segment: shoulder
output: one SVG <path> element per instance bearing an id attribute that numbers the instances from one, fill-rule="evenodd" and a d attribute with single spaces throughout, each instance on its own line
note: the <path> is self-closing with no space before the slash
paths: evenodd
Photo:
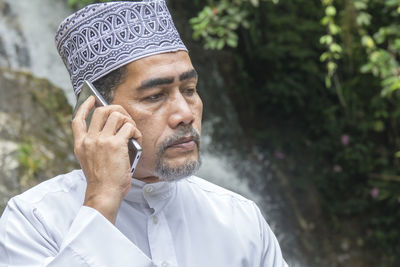
<path id="1" fill-rule="evenodd" d="M 73 215 L 79 208 L 83 201 L 86 183 L 82 170 L 75 170 L 69 173 L 60 175 L 39 184 L 21 194 L 10 199 L 6 208 L 12 214 L 20 214 L 28 219 L 31 217 L 45 217 L 47 221 L 62 221 L 62 217 L 66 218 Z"/>
<path id="2" fill-rule="evenodd" d="M 80 170 L 74 170 L 68 173 L 59 175 L 55 177 L 45 181 L 18 195 L 11 199 L 14 201 L 34 204 L 38 204 L 47 198 L 61 197 L 65 197 L 65 195 L 77 193 L 82 190 L 81 189 L 86 187 L 86 181 L 83 172 Z"/>
<path id="3" fill-rule="evenodd" d="M 83 199 L 86 184 L 82 171 L 76 170 L 69 173 L 58 176 L 41 183 L 25 192 L 10 199 L 3 214 L 0 219 L 0 251 L 6 247 L 10 248 L 11 244 L 16 243 L 23 244 L 29 240 L 45 240 L 42 242 L 48 242 L 50 247 L 59 247 L 62 241 L 62 237 L 67 233 L 73 219 L 81 206 Z M 4 242 L 7 238 L 8 242 Z"/>
<path id="4" fill-rule="evenodd" d="M 214 229 L 218 228 L 220 232 L 225 232 L 230 235 L 237 233 L 238 240 L 245 238 L 248 240 L 261 240 L 265 220 L 264 220 L 259 208 L 254 202 L 236 193 L 195 176 L 193 176 L 178 182 L 178 188 L 177 197 L 184 210 L 199 219 L 200 222 L 205 225 L 210 225 L 210 229 Z"/>
<path id="5" fill-rule="evenodd" d="M 259 210 L 256 204 L 252 201 L 236 193 L 198 177 L 192 176 L 184 180 L 182 180 L 178 186 L 179 193 L 184 200 L 196 205 L 199 210 L 216 210 L 221 213 L 225 214 L 229 217 L 242 217 L 240 219 L 253 220 L 259 216 Z"/>
<path id="6" fill-rule="evenodd" d="M 195 190 L 202 192 L 202 193 L 211 197 L 222 198 L 220 199 L 225 199 L 237 202 L 241 202 L 249 204 L 253 202 L 252 201 L 234 192 L 217 185 L 199 177 L 195 176 L 192 176 L 184 180 L 187 184 L 187 185 Z"/>

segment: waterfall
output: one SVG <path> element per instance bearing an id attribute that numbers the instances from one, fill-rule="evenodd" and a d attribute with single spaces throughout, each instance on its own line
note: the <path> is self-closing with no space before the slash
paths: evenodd
<path id="1" fill-rule="evenodd" d="M 271 227 L 274 231 L 282 247 L 284 255 L 290 266 L 305 266 L 301 261 L 301 257 L 293 229 L 288 225 L 286 216 L 290 213 L 285 205 L 276 182 L 268 169 L 269 163 L 263 154 L 255 148 L 243 148 L 240 140 L 243 135 L 234 110 L 227 96 L 222 79 L 219 75 L 215 64 L 205 62 L 198 58 L 202 56 L 202 52 L 196 53 L 192 51 L 195 65 L 200 75 L 199 91 L 205 105 L 205 118 L 203 124 L 202 149 L 202 166 L 198 173 L 199 176 L 233 191 L 237 192 L 258 203 Z M 46 0 L 34 1 L 12 0 L 0 0 L 0 65 L 15 69 L 20 69 L 32 72 L 35 76 L 46 78 L 56 85 L 64 90 L 70 104 L 74 105 L 75 99 L 68 74 L 56 50 L 54 42 L 54 36 L 59 23 L 72 12 L 65 4 L 66 1 Z M 201 79 L 206 76 L 210 79 Z"/>
<path id="2" fill-rule="evenodd" d="M 0 12 L 2 13 L 0 17 L 0 66 L 9 67 L 13 69 L 25 70 L 31 72 L 38 77 L 46 78 L 54 84 L 64 90 L 70 104 L 75 103 L 75 97 L 72 90 L 68 73 L 61 59 L 58 55 L 54 42 L 55 33 L 60 22 L 72 12 L 63 1 L 45 0 L 35 1 L 13 0 L 0 0 Z"/>

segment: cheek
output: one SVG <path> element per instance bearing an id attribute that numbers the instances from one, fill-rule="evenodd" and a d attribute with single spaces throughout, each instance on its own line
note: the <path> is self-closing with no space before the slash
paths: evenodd
<path id="1" fill-rule="evenodd" d="M 156 139 L 156 134 L 157 130 L 155 129 L 155 125 L 153 125 L 152 120 L 147 119 L 144 119 L 140 120 L 136 120 L 136 125 L 142 135 L 142 138 L 143 146 L 149 146 L 152 142 L 153 144 L 155 137 Z"/>
<path id="2" fill-rule="evenodd" d="M 150 121 L 148 120 L 135 120 L 137 128 L 138 128 L 142 135 L 142 140 L 141 144 L 142 150 L 142 154 L 140 164 L 141 162 L 141 167 L 145 169 L 152 169 L 152 165 L 153 167 L 155 163 L 155 156 L 157 148 L 156 149 L 157 138 L 154 127 Z"/>
<path id="3" fill-rule="evenodd" d="M 157 145 L 159 145 L 163 135 L 165 128 L 165 120 L 160 119 L 155 113 L 150 116 L 146 116 L 135 120 L 137 127 L 142 135 L 142 144 L 143 152 L 149 157 L 157 151 Z"/>
<path id="4" fill-rule="evenodd" d="M 199 132 L 200 134 L 201 132 L 202 117 L 203 105 L 201 100 L 199 97 L 199 101 L 195 107 L 194 111 L 195 119 L 195 126 Z"/>

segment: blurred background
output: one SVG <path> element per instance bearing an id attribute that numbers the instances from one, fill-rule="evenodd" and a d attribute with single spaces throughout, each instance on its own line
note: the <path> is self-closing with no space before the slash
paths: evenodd
<path id="1" fill-rule="evenodd" d="M 285 257 L 291 266 L 400 266 L 400 106 L 398 102 L 400 94 L 400 0 L 191 0 L 166 0 L 176 25 L 190 51 L 192 61 L 200 76 L 199 91 L 205 106 L 202 143 L 203 165 L 198 175 L 246 196 L 257 202 L 279 240 Z M 70 124 L 72 107 L 76 102 L 68 74 L 55 48 L 54 36 L 60 22 L 75 10 L 96 0 L 0 0 L 0 214 L 11 197 L 46 179 L 79 167 L 74 157 Z"/>

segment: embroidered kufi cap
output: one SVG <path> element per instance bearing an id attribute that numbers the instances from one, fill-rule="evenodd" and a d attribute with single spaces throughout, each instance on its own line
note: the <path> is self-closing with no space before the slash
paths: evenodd
<path id="1" fill-rule="evenodd" d="M 69 73 L 76 96 L 80 91 L 84 80 L 95 81 L 121 66 L 144 57 L 167 52 L 173 52 L 181 50 L 187 51 L 174 25 L 170 14 L 164 0 L 147 0 L 139 2 L 114 2 L 94 4 L 85 7 L 66 18 L 59 26 L 55 39 L 57 49 Z"/>

